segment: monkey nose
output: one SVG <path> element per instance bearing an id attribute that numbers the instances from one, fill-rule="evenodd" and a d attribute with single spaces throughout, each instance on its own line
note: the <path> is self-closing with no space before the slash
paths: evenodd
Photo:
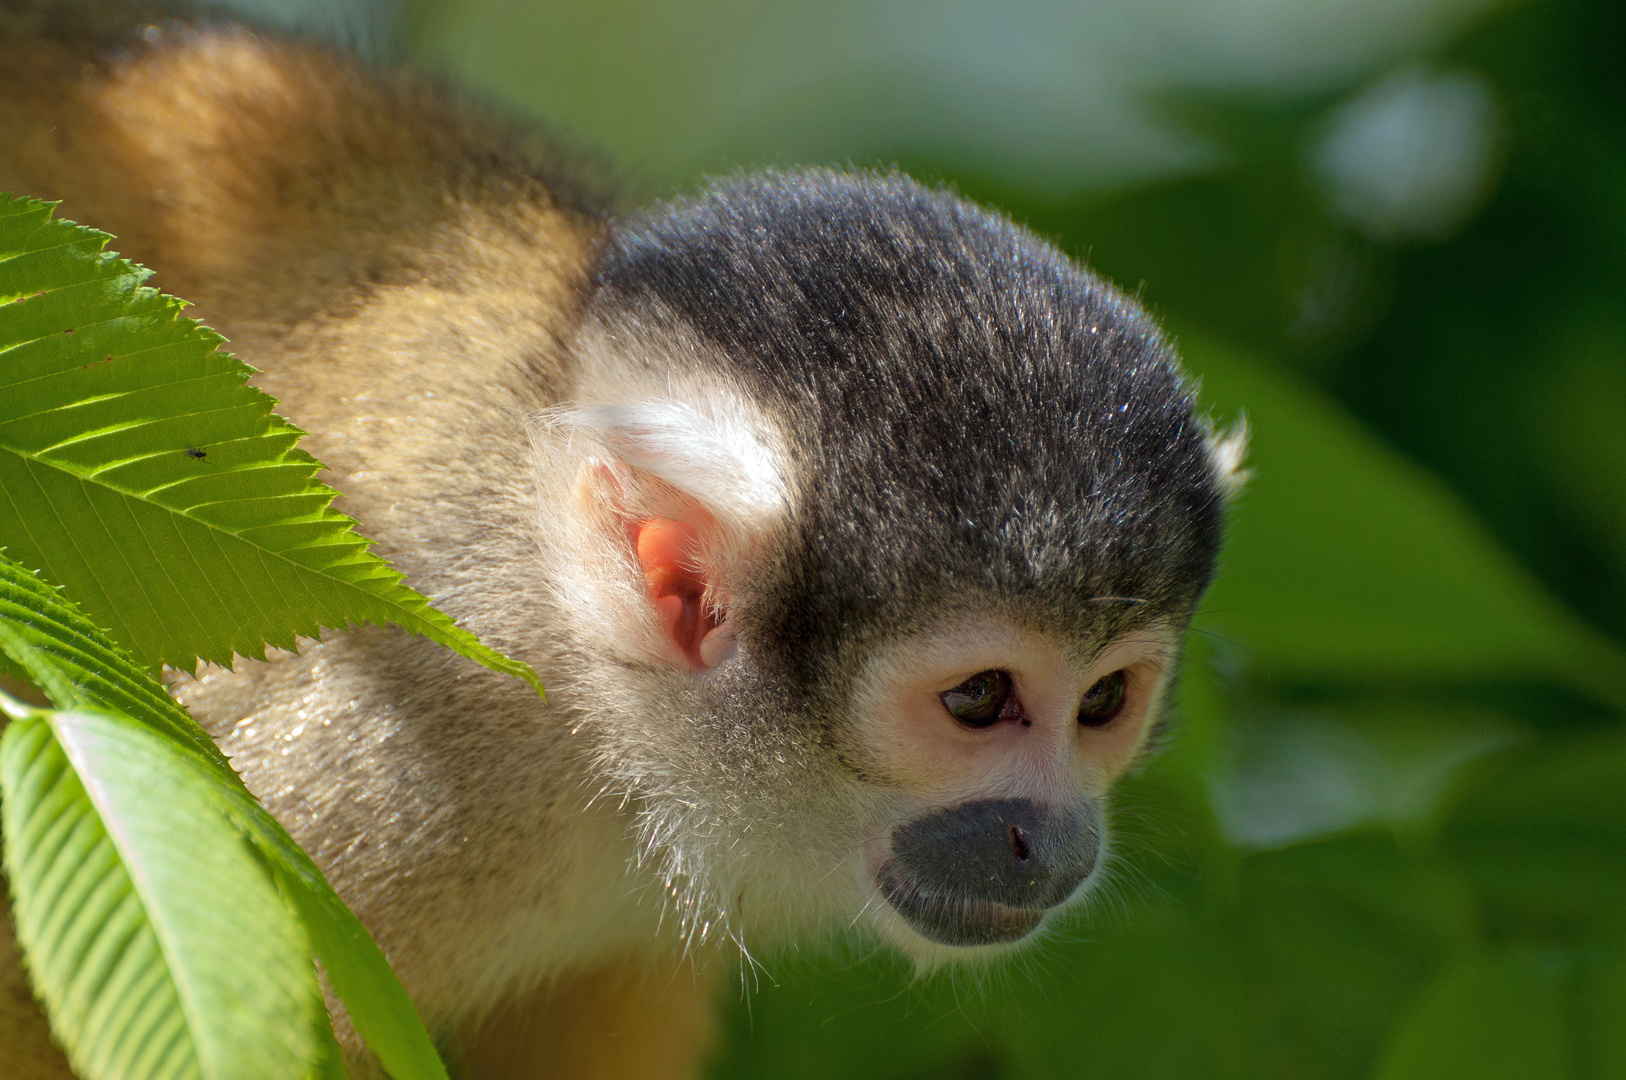
<path id="1" fill-rule="evenodd" d="M 965 903 L 988 903 L 1032 911 L 1048 909 L 1067 900 L 1094 868 L 1100 849 L 1099 817 L 1092 802 L 1082 799 L 1058 808 L 1024 799 L 974 801 L 930 813 L 895 828 L 891 834 L 892 859 L 896 869 L 920 895 Z"/>

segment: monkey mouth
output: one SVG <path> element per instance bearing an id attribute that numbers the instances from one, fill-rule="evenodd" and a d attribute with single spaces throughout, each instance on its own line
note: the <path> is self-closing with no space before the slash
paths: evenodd
<path id="1" fill-rule="evenodd" d="M 889 859 L 876 870 L 875 880 L 884 898 L 913 929 L 924 937 L 939 944 L 964 947 L 1015 942 L 1032 932 L 1044 918 L 1047 909 L 1030 909 L 959 896 L 922 893 Z"/>

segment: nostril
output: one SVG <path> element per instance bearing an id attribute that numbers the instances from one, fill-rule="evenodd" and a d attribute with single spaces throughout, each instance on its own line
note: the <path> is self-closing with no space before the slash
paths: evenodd
<path id="1" fill-rule="evenodd" d="M 988 799 L 933 810 L 896 826 L 889 833 L 894 870 L 916 891 L 966 917 L 979 901 L 1031 910 L 1047 909 L 1065 901 L 1091 873 L 1099 851 L 1099 828 L 1093 804 L 1083 799 L 1056 807 L 1025 799 Z"/>

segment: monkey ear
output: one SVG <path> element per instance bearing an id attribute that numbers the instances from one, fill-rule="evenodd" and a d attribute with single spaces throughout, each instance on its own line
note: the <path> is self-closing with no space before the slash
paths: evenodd
<path id="1" fill-rule="evenodd" d="M 727 612 L 716 605 L 716 589 L 699 566 L 700 532 L 695 527 L 681 521 L 658 517 L 632 521 L 626 528 L 665 642 L 675 648 L 695 670 L 707 670 L 731 652 L 732 636 L 720 632 Z"/>
<path id="2" fill-rule="evenodd" d="M 600 450 L 583 475 L 592 499 L 625 535 L 628 552 L 640 571 L 647 607 L 643 613 L 658 631 L 654 654 L 703 672 L 732 655 L 735 635 L 727 611 L 767 534 L 783 521 L 787 507 L 780 455 L 747 417 L 708 401 L 706 412 L 674 399 L 578 407 L 561 415 L 574 433 L 590 438 Z"/>
<path id="3" fill-rule="evenodd" d="M 1250 436 L 1250 429 L 1246 416 L 1242 415 L 1226 430 L 1210 429 L 1208 436 L 1208 451 L 1215 478 L 1224 497 L 1229 501 L 1240 493 L 1251 477 L 1251 470 L 1244 467 Z"/>

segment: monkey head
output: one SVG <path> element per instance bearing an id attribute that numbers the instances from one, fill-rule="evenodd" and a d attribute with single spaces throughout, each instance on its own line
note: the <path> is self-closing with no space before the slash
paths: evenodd
<path id="1" fill-rule="evenodd" d="M 814 171 L 736 178 L 615 228 L 607 241 L 572 350 L 573 401 L 543 418 L 537 456 L 544 517 L 568 519 L 547 543 L 576 637 L 599 656 L 557 689 L 580 714 L 601 790 L 638 814 L 639 857 L 689 937 L 749 937 L 863 923 L 923 962 L 992 954 L 1026 939 L 1091 886 L 1107 857 L 1109 789 L 1152 745 L 1186 623 L 1211 577 L 1240 446 L 1211 432 L 1166 341 L 1136 304 L 1005 218 L 895 176 Z"/>

